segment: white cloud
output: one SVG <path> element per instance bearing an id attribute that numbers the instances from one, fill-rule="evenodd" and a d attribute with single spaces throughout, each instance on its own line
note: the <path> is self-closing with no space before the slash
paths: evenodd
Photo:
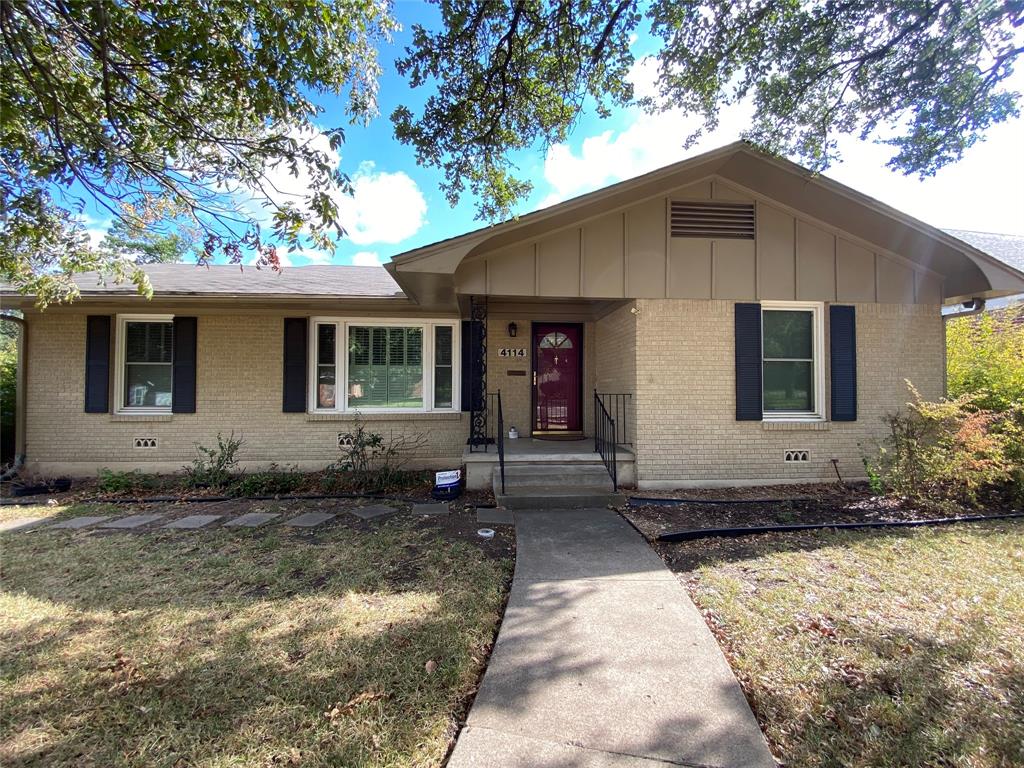
<path id="1" fill-rule="evenodd" d="M 353 195 L 334 192 L 334 200 L 339 210 L 339 219 L 346 230 L 348 239 L 359 246 L 380 243 L 395 244 L 415 235 L 426 223 L 427 202 L 415 181 L 403 171 L 392 172 L 378 171 L 373 162 L 363 162 L 351 176 Z M 256 195 L 249 205 L 250 211 L 267 220 L 270 212 L 259 204 L 268 198 L 279 206 L 289 203 L 301 206 L 311 187 L 311 177 L 301 166 L 295 176 L 287 165 L 279 163 L 265 170 L 266 183 L 261 193 Z M 338 151 L 331 149 L 328 139 L 321 134 L 296 133 L 294 137 L 310 142 L 313 148 L 325 154 L 335 166 L 340 166 L 342 159 Z"/>
<path id="2" fill-rule="evenodd" d="M 377 243 L 396 244 L 414 235 L 425 225 L 427 206 L 426 201 L 416 182 L 404 172 L 377 172 L 373 162 L 363 162 L 351 179 L 354 192 L 353 196 L 340 199 L 341 220 L 348 233 L 348 237 L 354 244 L 365 245 Z"/>
<path id="3" fill-rule="evenodd" d="M 280 248 L 277 253 L 281 267 L 287 267 L 294 266 L 290 255 L 286 249 Z M 253 253 L 244 263 L 247 265 L 251 266 L 255 265 L 259 258 L 258 254 Z M 266 265 L 263 269 L 269 269 Z"/>
<path id="4" fill-rule="evenodd" d="M 376 252 L 364 251 L 356 252 L 352 257 L 352 264 L 356 266 L 380 266 L 381 262 L 379 256 Z"/>
<path id="5" fill-rule="evenodd" d="M 90 245 L 94 248 L 98 248 L 104 239 L 111 224 L 109 219 L 99 219 L 87 213 L 83 212 L 72 217 L 81 224 L 90 241 Z"/>
<path id="6" fill-rule="evenodd" d="M 539 204 L 544 207 L 615 182 L 643 174 L 710 148 L 734 141 L 749 122 L 751 111 L 749 106 L 742 105 L 723 110 L 717 129 L 701 138 L 696 147 L 684 150 L 684 141 L 701 125 L 699 120 L 676 109 L 651 115 L 638 109 L 628 110 L 633 120 L 625 129 L 617 132 L 610 130 L 585 138 L 577 153 L 566 143 L 551 146 L 545 159 L 544 176 L 552 191 Z M 635 63 L 630 74 L 637 97 L 655 96 L 654 85 L 657 63 L 655 59 L 645 58 Z"/>
<path id="7" fill-rule="evenodd" d="M 939 170 L 933 177 L 922 179 L 890 171 L 886 166 L 894 148 L 844 135 L 838 143 L 841 159 L 826 171 L 825 175 L 938 227 L 1024 234 L 1021 212 L 1024 200 L 1019 181 L 1024 175 L 1024 154 L 1018 150 L 1024 120 L 1018 119 L 991 128 L 985 141 L 968 150 L 963 160 Z M 633 118 L 622 131 L 607 130 L 584 139 L 578 151 L 563 143 L 549 148 L 543 172 L 550 191 L 540 204 L 541 208 L 737 140 L 750 122 L 752 109 L 748 103 L 722 110 L 718 127 L 685 151 L 681 145 L 698 125 L 698 121 L 676 109 L 651 116 L 635 108 L 627 113 Z M 630 74 L 637 96 L 655 95 L 656 60 L 649 58 L 638 61 Z M 1009 90 L 1024 91 L 1024 70 L 1007 83 Z"/>

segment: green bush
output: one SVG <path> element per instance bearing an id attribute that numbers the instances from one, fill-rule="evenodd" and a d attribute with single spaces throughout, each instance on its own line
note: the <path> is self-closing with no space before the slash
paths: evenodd
<path id="1" fill-rule="evenodd" d="M 102 493 L 119 493 L 145 491 L 153 490 L 159 486 L 159 482 L 157 478 L 151 475 L 144 474 L 138 470 L 126 471 L 114 471 L 107 468 L 99 470 L 97 486 Z"/>
<path id="2" fill-rule="evenodd" d="M 865 461 L 868 476 L 873 488 L 924 503 L 949 502 L 972 505 L 996 495 L 1018 499 L 1024 487 L 1024 448 L 1020 445 L 1024 432 L 1024 407 L 1017 402 L 1000 412 L 979 408 L 980 394 L 963 394 L 956 398 L 932 402 L 924 401 L 917 390 L 908 382 L 913 398 L 906 412 L 888 416 L 889 434 L 876 455 Z"/>
<path id="3" fill-rule="evenodd" d="M 947 384 L 949 397 L 954 398 L 969 394 L 976 395 L 975 405 L 982 409 L 1000 412 L 1007 410 L 1015 403 L 1024 402 L 1024 307 L 1020 306 L 989 312 L 976 316 L 957 318 L 949 321 L 946 328 L 947 350 Z"/>
<path id="4" fill-rule="evenodd" d="M 220 432 L 217 436 L 217 448 L 208 448 L 197 444 L 196 448 L 199 455 L 188 465 L 184 467 L 186 485 L 191 488 L 222 488 L 228 485 L 232 477 L 232 473 L 238 463 L 236 455 L 243 443 L 242 437 L 235 438 L 233 431 L 228 438 L 224 438 Z"/>
<path id="5" fill-rule="evenodd" d="M 237 480 L 231 487 L 232 494 L 243 497 L 264 496 L 276 496 L 294 493 L 305 482 L 305 477 L 297 472 L 296 468 L 284 469 L 275 464 L 271 464 L 268 470 L 248 474 Z"/>

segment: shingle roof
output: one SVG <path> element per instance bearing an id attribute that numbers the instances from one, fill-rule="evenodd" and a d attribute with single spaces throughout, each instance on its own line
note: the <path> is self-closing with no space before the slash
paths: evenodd
<path id="1" fill-rule="evenodd" d="M 1024 271 L 1024 236 L 965 230 L 945 229 L 945 232 L 963 241 L 1020 271 Z"/>
<path id="2" fill-rule="evenodd" d="M 270 296 L 276 295 L 314 297 L 319 296 L 385 298 L 404 296 L 400 288 L 383 267 L 335 265 L 290 266 L 277 273 L 267 269 L 222 265 L 204 267 L 186 263 L 148 265 L 144 267 L 157 296 L 247 296 L 251 295 Z M 135 294 L 134 284 L 102 282 L 96 272 L 86 272 L 74 278 L 83 296 Z M 0 292 L 7 292 L 7 286 L 0 285 Z"/>

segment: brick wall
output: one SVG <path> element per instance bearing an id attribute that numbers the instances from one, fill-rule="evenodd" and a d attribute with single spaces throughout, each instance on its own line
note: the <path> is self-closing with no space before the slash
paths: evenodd
<path id="1" fill-rule="evenodd" d="M 732 301 L 642 300 L 637 302 L 637 480 L 641 487 L 678 487 L 694 485 L 835 479 L 830 459 L 836 457 L 844 477 L 863 477 L 862 458 L 885 433 L 883 416 L 900 408 L 909 398 L 904 379 L 910 379 L 928 399 L 942 396 L 944 388 L 944 329 L 938 305 L 857 304 L 858 420 L 850 423 L 780 424 L 735 421 L 734 322 Z M 810 461 L 804 465 L 783 463 L 785 449 L 810 450 Z M 825 376 L 828 381 L 827 319 L 826 315 Z"/>
<path id="2" fill-rule="evenodd" d="M 303 469 L 319 468 L 339 458 L 337 435 L 352 428 L 352 416 L 316 415 L 282 413 L 282 372 L 283 364 L 282 317 L 267 314 L 246 316 L 214 315 L 198 317 L 197 413 L 153 416 L 123 416 L 83 413 L 86 315 L 54 312 L 30 316 L 27 380 L 27 457 L 31 468 L 50 473 L 92 474 L 100 467 L 172 472 L 195 457 L 195 444 L 213 445 L 218 432 L 240 434 L 245 442 L 238 456 L 248 465 L 297 464 Z M 467 414 L 452 414 L 368 415 L 364 417 L 370 428 L 386 437 L 425 434 L 429 440 L 413 457 L 413 466 L 453 466 L 459 463 L 468 430 Z M 157 437 L 157 450 L 133 448 L 134 437 Z"/>

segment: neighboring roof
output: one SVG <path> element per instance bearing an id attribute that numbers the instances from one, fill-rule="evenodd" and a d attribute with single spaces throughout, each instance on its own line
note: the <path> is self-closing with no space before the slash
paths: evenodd
<path id="1" fill-rule="evenodd" d="M 952 229 L 944 229 L 945 232 L 1002 261 L 1020 271 L 1024 271 L 1024 235 L 1015 235 Z"/>
<path id="2" fill-rule="evenodd" d="M 155 297 L 203 296 L 220 297 L 258 297 L 405 298 L 400 288 L 383 267 L 335 265 L 290 266 L 277 273 L 265 268 L 258 270 L 254 266 L 214 265 L 207 267 L 187 263 L 146 265 L 144 269 L 152 284 Z M 102 282 L 99 273 L 88 272 L 75 276 L 75 282 L 84 297 L 123 296 L 136 294 L 134 284 Z M 0 283 L 0 294 L 11 294 L 10 287 Z"/>

